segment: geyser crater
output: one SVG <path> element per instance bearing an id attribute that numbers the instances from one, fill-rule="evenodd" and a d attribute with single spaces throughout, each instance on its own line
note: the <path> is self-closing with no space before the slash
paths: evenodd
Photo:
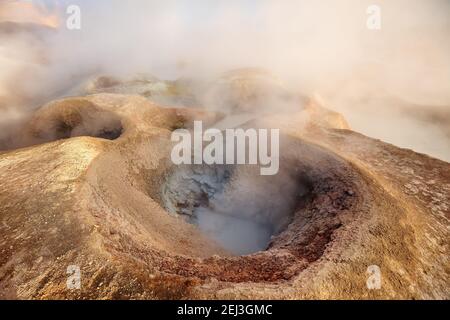
<path id="1" fill-rule="evenodd" d="M 280 234 L 291 222 L 300 202 L 310 193 L 311 187 L 307 178 L 299 176 L 295 167 L 281 166 L 277 175 L 271 176 L 261 176 L 257 165 L 207 165 L 188 165 L 176 167 L 168 177 L 162 189 L 163 199 L 163 204 L 170 213 L 182 216 L 187 222 L 197 225 L 201 231 L 231 253 L 237 255 L 246 255 L 267 249 L 273 236 Z"/>

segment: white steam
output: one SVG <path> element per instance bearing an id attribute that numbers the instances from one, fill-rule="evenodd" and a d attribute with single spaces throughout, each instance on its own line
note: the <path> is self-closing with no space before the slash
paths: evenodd
<path id="1" fill-rule="evenodd" d="M 445 0 L 338 0 L 334 1 L 292 0 L 197 1 L 107 0 L 90 1 L 82 0 L 58 1 L 62 24 L 57 31 L 46 34 L 44 42 L 29 41 L 28 35 L 19 33 L 6 37 L 0 33 L 0 108 L 12 114 L 38 106 L 48 99 L 69 94 L 87 78 L 94 74 L 130 74 L 147 72 L 162 78 L 194 77 L 198 78 L 207 77 L 235 68 L 246 67 L 262 67 L 279 76 L 290 88 L 308 95 L 317 93 L 327 101 L 329 107 L 343 113 L 354 130 L 450 161 L 450 135 L 448 128 L 450 119 L 450 3 Z M 65 4 L 77 4 L 81 7 L 82 29 L 73 31 L 65 30 Z M 382 11 L 382 26 L 380 31 L 367 30 L 367 7 L 373 4 L 379 5 Z M 4 11 L 1 16 L 4 20 L 7 15 Z"/>

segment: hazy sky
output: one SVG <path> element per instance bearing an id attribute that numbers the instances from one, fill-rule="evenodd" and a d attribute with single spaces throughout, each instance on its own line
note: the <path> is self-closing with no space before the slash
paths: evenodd
<path id="1" fill-rule="evenodd" d="M 108 74 L 119 73 L 129 75 L 138 72 L 147 72 L 163 78 L 214 74 L 240 67 L 262 67 L 268 69 L 298 91 L 307 94 L 319 93 L 331 107 L 344 113 L 355 130 L 404 146 L 412 146 L 416 149 L 450 159 L 449 141 L 441 131 L 430 124 L 410 122 L 414 115 L 414 109 L 400 110 L 399 104 L 416 105 L 426 108 L 437 106 L 448 108 L 450 101 L 450 0 L 221 0 L 39 0 L 51 12 L 57 7 L 62 18 L 60 32 L 46 43 L 46 58 L 50 63 L 39 71 L 27 85 L 30 92 L 49 92 L 60 86 L 65 88 L 81 75 L 96 72 Z M 29 42 L 18 40 L 0 44 L 0 50 L 7 46 L 18 58 L 14 65 L 9 60 L 2 70 L 10 69 L 12 74 L 20 65 L 19 61 L 31 61 L 26 55 L 33 50 L 23 49 Z M 82 30 L 70 31 L 65 28 L 65 7 L 69 4 L 80 5 Z M 374 31 L 367 28 L 367 7 L 375 3 L 380 6 L 382 14 L 382 30 Z M 0 75 L 0 93 L 3 83 L 10 84 L 9 76 Z M 29 64 L 22 69 L 30 73 Z M 178 65 L 187 66 L 180 71 Z"/>

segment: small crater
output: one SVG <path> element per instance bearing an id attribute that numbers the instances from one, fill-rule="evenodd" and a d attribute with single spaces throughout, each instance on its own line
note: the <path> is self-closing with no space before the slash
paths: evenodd
<path id="1" fill-rule="evenodd" d="M 188 222 L 198 226 L 201 231 L 214 240 L 228 251 L 236 255 L 244 255 L 266 250 L 272 238 L 282 232 L 291 222 L 300 201 L 306 197 L 310 190 L 310 182 L 304 177 L 298 176 L 294 168 L 282 167 L 276 176 L 260 176 L 259 166 L 201 165 L 179 167 L 171 174 L 162 189 L 164 205 L 169 213 L 181 215 Z"/>
<path id="2" fill-rule="evenodd" d="M 123 127 L 120 117 L 112 111 L 102 109 L 86 99 L 66 99 L 48 105 L 36 111 L 32 117 L 21 125 L 12 136 L 8 137 L 7 141 L 2 143 L 1 148 L 4 150 L 13 149 L 30 146 L 73 137 L 88 136 L 111 140 L 119 139 L 123 132 Z"/>

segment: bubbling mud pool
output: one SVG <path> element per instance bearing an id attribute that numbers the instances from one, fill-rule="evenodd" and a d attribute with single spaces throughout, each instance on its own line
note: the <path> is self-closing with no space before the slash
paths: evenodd
<path id="1" fill-rule="evenodd" d="M 307 195 L 310 189 L 308 180 L 297 176 L 293 168 L 281 167 L 279 173 L 274 176 L 260 176 L 259 166 L 241 165 L 234 166 L 228 165 L 196 165 L 178 167 L 169 176 L 166 183 L 163 187 L 163 199 L 165 207 L 170 213 L 180 215 L 188 222 L 197 225 L 201 231 L 234 255 L 246 255 L 267 249 L 273 236 L 279 235 L 289 225 L 298 206 L 299 201 Z"/>

